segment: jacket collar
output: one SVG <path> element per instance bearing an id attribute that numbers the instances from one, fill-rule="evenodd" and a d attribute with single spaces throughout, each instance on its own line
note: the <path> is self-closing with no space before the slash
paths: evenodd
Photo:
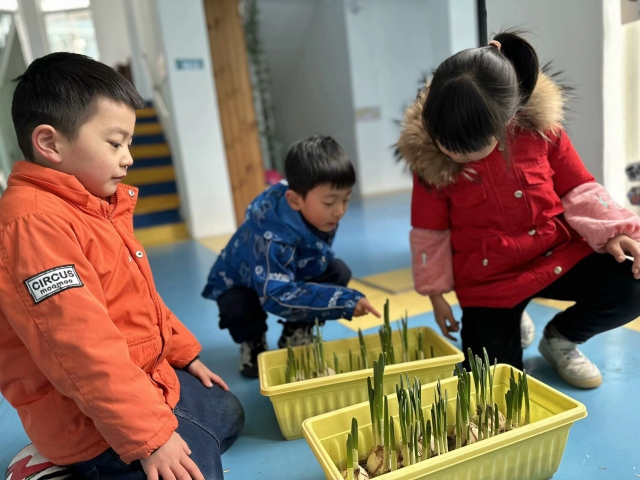
<path id="1" fill-rule="evenodd" d="M 112 197 L 115 201 L 110 203 L 110 199 L 101 199 L 89 193 L 75 176 L 44 167 L 28 161 L 20 161 L 15 163 L 11 174 L 8 179 L 8 187 L 31 186 L 50 193 L 62 199 L 71 204 L 105 217 L 110 217 L 131 210 L 135 207 L 138 188 L 122 184 L 118 185 L 116 194 Z M 134 196 L 127 194 L 130 190 L 134 191 Z"/>

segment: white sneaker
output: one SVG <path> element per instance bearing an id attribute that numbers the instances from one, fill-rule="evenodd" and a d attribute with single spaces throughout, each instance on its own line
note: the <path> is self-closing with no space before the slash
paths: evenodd
<path id="1" fill-rule="evenodd" d="M 551 337 L 547 337 L 545 332 L 538 348 L 543 357 L 552 364 L 562 379 L 566 382 L 573 386 L 586 389 L 595 388 L 601 385 L 602 379 L 599 369 L 577 348 L 577 344 L 563 338 Z"/>
<path id="2" fill-rule="evenodd" d="M 521 345 L 522 349 L 526 349 L 528 347 L 533 343 L 535 336 L 535 326 L 531 318 L 527 312 L 524 310 L 521 319 L 520 327 L 521 333 Z"/>

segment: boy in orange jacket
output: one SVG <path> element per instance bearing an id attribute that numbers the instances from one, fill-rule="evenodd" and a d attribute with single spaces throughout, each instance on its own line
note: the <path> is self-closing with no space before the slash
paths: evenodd
<path id="1" fill-rule="evenodd" d="M 6 191 L 0 199 L 0 392 L 18 411 L 26 432 L 39 451 L 57 465 L 69 465 L 80 475 L 114 479 L 223 478 L 220 455 L 237 439 L 245 421 L 242 407 L 222 380 L 197 359 L 201 348 L 197 340 L 165 305 L 157 293 L 144 249 L 133 235 L 132 217 L 138 190 L 122 183 L 132 160 L 129 150 L 136 119 L 135 110 L 146 105 L 133 86 L 114 70 L 85 56 L 67 53 L 56 53 L 35 60 L 18 80 L 13 100 L 12 115 L 18 141 L 27 161 L 15 163 Z"/>

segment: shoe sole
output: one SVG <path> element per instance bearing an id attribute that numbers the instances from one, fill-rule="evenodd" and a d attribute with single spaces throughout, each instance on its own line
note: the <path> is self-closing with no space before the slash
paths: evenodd
<path id="1" fill-rule="evenodd" d="M 578 379 L 566 375 L 560 370 L 555 366 L 552 356 L 546 351 L 546 347 L 544 347 L 544 343 L 541 342 L 538 349 L 542 356 L 551 364 L 558 374 L 562 380 L 571 385 L 578 388 L 585 389 L 591 389 L 599 387 L 602 383 L 602 375 L 595 377 L 587 379 Z"/>
<path id="2" fill-rule="evenodd" d="M 533 344 L 535 337 L 536 336 L 533 336 L 525 342 L 522 342 L 521 340 L 521 347 L 523 350 L 527 348 Z"/>

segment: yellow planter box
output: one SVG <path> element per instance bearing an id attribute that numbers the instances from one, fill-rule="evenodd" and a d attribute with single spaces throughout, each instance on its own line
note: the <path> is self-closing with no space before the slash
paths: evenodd
<path id="1" fill-rule="evenodd" d="M 285 372 L 287 360 L 287 349 L 281 349 L 261 353 L 258 358 L 261 394 L 270 397 L 283 436 L 288 440 L 302 437 L 302 422 L 308 418 L 368 400 L 366 377 L 372 376 L 372 368 L 292 383 L 285 383 Z M 455 364 L 464 360 L 462 352 L 428 327 L 409 328 L 409 351 L 413 352 L 417 348 L 418 332 L 423 334 L 426 355 L 429 355 L 429 345 L 433 345 L 435 357 L 422 360 L 386 366 L 384 392 L 393 394 L 400 372 L 408 372 L 411 378 L 418 377 L 424 383 L 432 382 L 440 378 L 447 378 L 454 374 Z M 334 368 L 333 354 L 336 353 L 341 370 L 348 366 L 350 348 L 355 362 L 360 354 L 359 339 L 355 338 L 324 342 L 324 347 L 327 366 Z M 364 336 L 370 366 L 378 358 L 381 348 L 378 333 Z M 393 343 L 396 357 L 402 356 L 401 339 L 398 330 L 393 331 Z M 296 356 L 300 356 L 300 352 L 305 347 L 295 347 Z"/>
<path id="2" fill-rule="evenodd" d="M 539 480 L 551 478 L 559 467 L 570 429 L 575 421 L 587 416 L 586 406 L 528 376 L 531 411 L 531 424 L 423 461 L 411 466 L 377 477 L 387 480 L 411 479 L 448 480 Z M 372 446 L 370 411 L 368 402 L 322 415 L 306 420 L 303 425 L 303 433 L 325 473 L 327 479 L 342 480 L 337 466 L 345 462 L 345 447 L 347 435 L 350 431 L 352 417 L 358 418 L 360 455 L 364 455 Z M 505 412 L 505 394 L 509 388 L 510 366 L 499 364 L 494 379 L 494 400 L 498 404 L 500 411 Z M 457 376 L 441 380 L 442 389 L 448 391 L 447 418 L 455 418 Z M 435 382 L 422 387 L 423 408 L 426 418 L 430 418 L 431 403 L 436 387 Z M 399 431 L 397 398 L 395 394 L 388 396 L 389 414 L 394 417 L 397 432 Z M 472 386 L 472 406 L 475 406 L 475 390 Z"/>

